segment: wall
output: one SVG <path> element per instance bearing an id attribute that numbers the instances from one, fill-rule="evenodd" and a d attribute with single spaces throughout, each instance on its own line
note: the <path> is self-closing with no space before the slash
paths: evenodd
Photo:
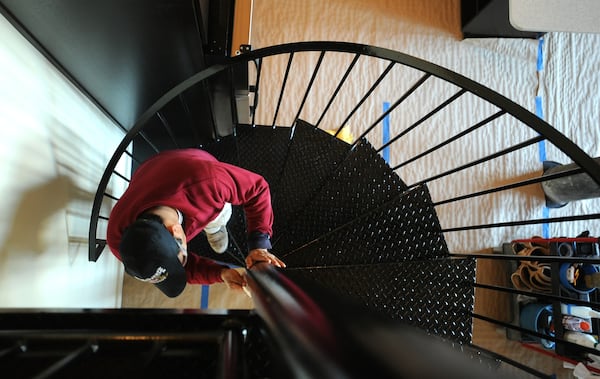
<path id="1" fill-rule="evenodd" d="M 103 254 L 95 264 L 87 261 L 87 234 L 91 205 L 97 184 L 107 161 L 123 135 L 120 129 L 71 84 L 30 44 L 2 17 L 0 21 L 0 134 L 0 206 L 3 216 L 0 220 L 0 307 L 120 307 L 122 275 L 121 264 L 110 254 Z M 120 183 L 111 184 L 112 190 L 117 191 Z"/>

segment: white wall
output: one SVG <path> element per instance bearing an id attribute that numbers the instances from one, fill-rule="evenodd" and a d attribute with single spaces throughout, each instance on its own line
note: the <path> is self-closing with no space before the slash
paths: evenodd
<path id="1" fill-rule="evenodd" d="M 95 264 L 87 261 L 87 234 L 91 205 L 96 188 L 106 164 L 123 135 L 116 125 L 102 113 L 52 66 L 6 19 L 0 17 L 0 205 L 3 214 L 0 220 L 0 307 L 89 307 L 94 308 L 119 307 L 121 303 L 122 267 L 110 253 L 105 252 Z"/>

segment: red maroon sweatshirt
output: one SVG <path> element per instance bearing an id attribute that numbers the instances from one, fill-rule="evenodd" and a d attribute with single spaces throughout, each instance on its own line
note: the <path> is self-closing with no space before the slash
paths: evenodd
<path id="1" fill-rule="evenodd" d="M 273 215 L 269 187 L 266 181 L 259 175 L 232 165 L 221 162 L 205 151 L 197 149 L 181 149 L 164 151 L 147 160 L 136 170 L 125 192 L 115 205 L 110 214 L 107 233 L 107 242 L 113 254 L 121 260 L 118 248 L 124 231 L 141 213 L 150 208 L 161 205 L 176 208 L 184 214 L 184 229 L 188 242 L 201 232 L 208 223 L 217 217 L 226 202 L 236 205 L 242 205 L 246 213 L 249 249 L 272 247 L 269 240 L 272 233 Z M 207 284 L 222 282 L 220 274 L 223 267 L 212 260 L 193 254 L 189 254 L 186 269 L 188 283 Z"/>

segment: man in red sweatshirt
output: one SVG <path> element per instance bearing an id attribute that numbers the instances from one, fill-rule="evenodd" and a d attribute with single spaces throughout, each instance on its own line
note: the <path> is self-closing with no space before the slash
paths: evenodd
<path id="1" fill-rule="evenodd" d="M 108 223 L 107 242 L 113 254 L 124 263 L 126 272 L 140 280 L 153 284 L 169 297 L 176 297 L 182 292 L 187 283 L 206 284 L 225 282 L 230 288 L 239 289 L 246 285 L 244 277 L 237 271 L 195 254 L 187 254 L 187 242 L 204 231 L 213 250 L 218 253 L 226 251 L 228 244 L 226 224 L 231 214 L 231 205 L 243 205 L 246 215 L 249 252 L 245 263 L 248 268 L 257 262 L 267 262 L 278 267 L 285 267 L 284 263 L 270 252 L 273 216 L 268 184 L 261 176 L 235 166 L 221 162 L 205 151 L 197 149 L 166 150 L 144 162 L 135 172 L 126 191 L 112 209 Z"/>

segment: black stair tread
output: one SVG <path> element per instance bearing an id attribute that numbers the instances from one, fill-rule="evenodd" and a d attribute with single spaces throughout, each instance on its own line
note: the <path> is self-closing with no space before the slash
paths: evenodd
<path id="1" fill-rule="evenodd" d="M 219 160 L 219 161 L 235 165 L 239 165 L 239 159 L 238 154 L 236 137 L 234 135 L 230 135 L 222 138 L 216 141 L 208 142 L 203 144 L 199 146 L 199 148 L 208 152 Z"/>
<path id="2" fill-rule="evenodd" d="M 307 204 L 322 185 L 331 175 L 350 149 L 350 145 L 313 126 L 299 119 L 294 126 L 293 136 L 281 178 L 277 185 L 272 189 L 272 193 L 276 193 L 279 205 L 275 224 L 288 225 Z M 276 235 L 273 240 L 278 241 L 280 236 Z"/>
<path id="3" fill-rule="evenodd" d="M 342 296 L 385 314 L 392 318 L 420 328 L 426 331 L 460 343 L 471 343 L 471 319 L 474 303 L 474 289 L 471 284 L 475 279 L 476 262 L 472 259 L 445 259 L 414 261 L 373 265 L 358 265 L 294 269 L 285 269 L 285 275 L 293 280 L 309 280 Z"/>
<path id="4" fill-rule="evenodd" d="M 291 140 L 292 129 L 280 127 L 276 128 L 264 126 L 254 126 L 239 124 L 236 129 L 239 166 L 248 170 L 262 175 L 272 188 L 274 188 L 282 174 L 283 169 Z"/>
<path id="5" fill-rule="evenodd" d="M 434 259 L 446 257 L 450 255 L 426 186 L 419 186 L 401 194 L 391 201 L 382 205 L 371 212 L 287 254 L 279 254 L 289 267 L 299 267 L 333 265 L 390 263 L 414 260 Z"/>
<path id="6" fill-rule="evenodd" d="M 274 214 L 273 235 L 276 236 L 284 223 L 282 221 L 285 216 L 281 214 L 282 209 L 284 212 L 288 204 L 284 194 L 276 190 L 277 186 L 282 174 L 291 141 L 292 128 L 286 128 L 282 127 L 274 128 L 267 126 L 253 126 L 241 124 L 236 129 L 238 153 L 240 166 L 248 170 L 262 175 L 269 184 L 271 189 L 271 200 Z"/>
<path id="7" fill-rule="evenodd" d="M 312 240 L 325 233 L 361 216 L 380 205 L 393 199 L 405 190 L 407 186 L 372 147 L 364 138 L 346 156 L 312 199 L 288 225 L 286 236 L 280 236 L 276 244 L 277 251 L 285 253 Z"/>

